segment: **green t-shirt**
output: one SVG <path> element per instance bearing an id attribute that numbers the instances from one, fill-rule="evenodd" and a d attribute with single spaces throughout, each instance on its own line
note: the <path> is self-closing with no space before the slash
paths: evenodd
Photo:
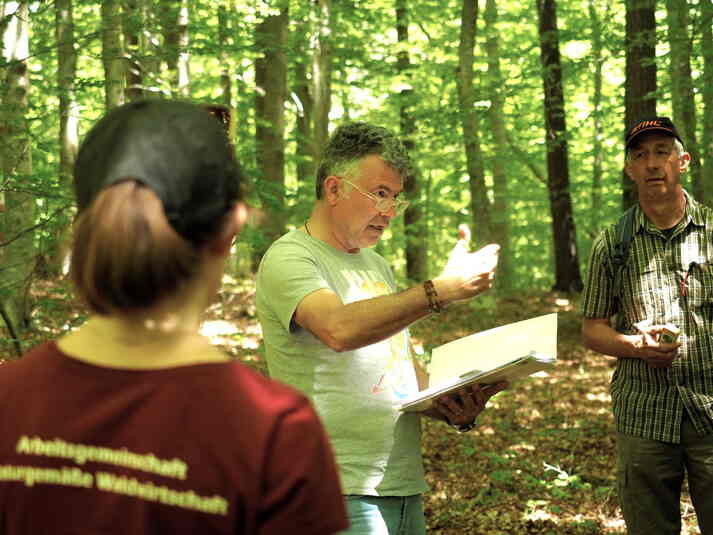
<path id="1" fill-rule="evenodd" d="M 401 400 L 419 390 L 409 349 L 407 329 L 381 342 L 355 350 L 336 353 L 311 333 L 292 321 L 295 310 L 304 297 L 320 289 L 328 288 L 335 292 L 345 304 L 395 292 L 395 282 L 391 271 L 383 258 L 369 248 L 353 254 L 340 251 L 299 231 L 292 231 L 275 242 L 263 257 L 257 276 L 257 313 L 262 326 L 269 374 L 301 390 L 311 399 L 323 421 L 333 446 L 340 471 L 343 493 L 354 495 L 407 496 L 426 491 L 420 447 L 420 417 L 413 413 L 403 413 L 398 410 Z"/>

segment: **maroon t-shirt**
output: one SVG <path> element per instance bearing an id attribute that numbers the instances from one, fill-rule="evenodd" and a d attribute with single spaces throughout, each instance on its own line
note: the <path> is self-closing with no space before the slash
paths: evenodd
<path id="1" fill-rule="evenodd" d="M 308 400 L 293 389 L 262 376 L 237 362 L 207 363 L 160 370 L 121 370 L 93 366 L 65 356 L 52 341 L 28 353 L 18 361 L 0 365 L 0 531 L 5 535 L 28 534 L 164 534 L 330 534 L 347 528 L 346 515 L 332 452 L 323 429 Z"/>

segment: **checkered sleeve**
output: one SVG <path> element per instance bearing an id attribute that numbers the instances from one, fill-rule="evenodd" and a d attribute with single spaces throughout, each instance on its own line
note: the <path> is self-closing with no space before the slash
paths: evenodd
<path id="1" fill-rule="evenodd" d="M 590 319 L 611 317 L 614 313 L 613 281 L 614 279 L 611 266 L 612 234 L 613 229 L 607 229 L 599 234 L 593 243 L 590 253 L 582 303 L 582 313 L 584 317 Z"/>

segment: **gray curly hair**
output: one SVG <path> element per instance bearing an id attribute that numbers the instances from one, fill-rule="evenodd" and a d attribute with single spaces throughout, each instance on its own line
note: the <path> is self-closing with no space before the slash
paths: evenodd
<path id="1" fill-rule="evenodd" d="M 369 155 L 379 155 L 385 163 L 398 172 L 403 181 L 411 179 L 415 174 L 415 167 L 403 143 L 388 129 L 363 122 L 354 122 L 339 126 L 334 132 L 325 146 L 317 172 L 316 183 L 316 198 L 321 200 L 323 185 L 328 176 L 346 176 L 352 178 L 353 174 L 361 159 Z"/>

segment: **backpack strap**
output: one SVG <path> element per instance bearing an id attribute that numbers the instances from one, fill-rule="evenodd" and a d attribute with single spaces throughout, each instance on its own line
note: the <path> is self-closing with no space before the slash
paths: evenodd
<path id="1" fill-rule="evenodd" d="M 634 237 L 634 223 L 636 204 L 627 210 L 620 218 L 617 222 L 615 229 L 615 239 L 612 250 L 611 263 L 613 279 L 613 284 L 612 291 L 615 302 L 615 311 L 618 311 L 620 301 L 622 280 L 622 273 L 628 259 L 630 247 Z"/>

